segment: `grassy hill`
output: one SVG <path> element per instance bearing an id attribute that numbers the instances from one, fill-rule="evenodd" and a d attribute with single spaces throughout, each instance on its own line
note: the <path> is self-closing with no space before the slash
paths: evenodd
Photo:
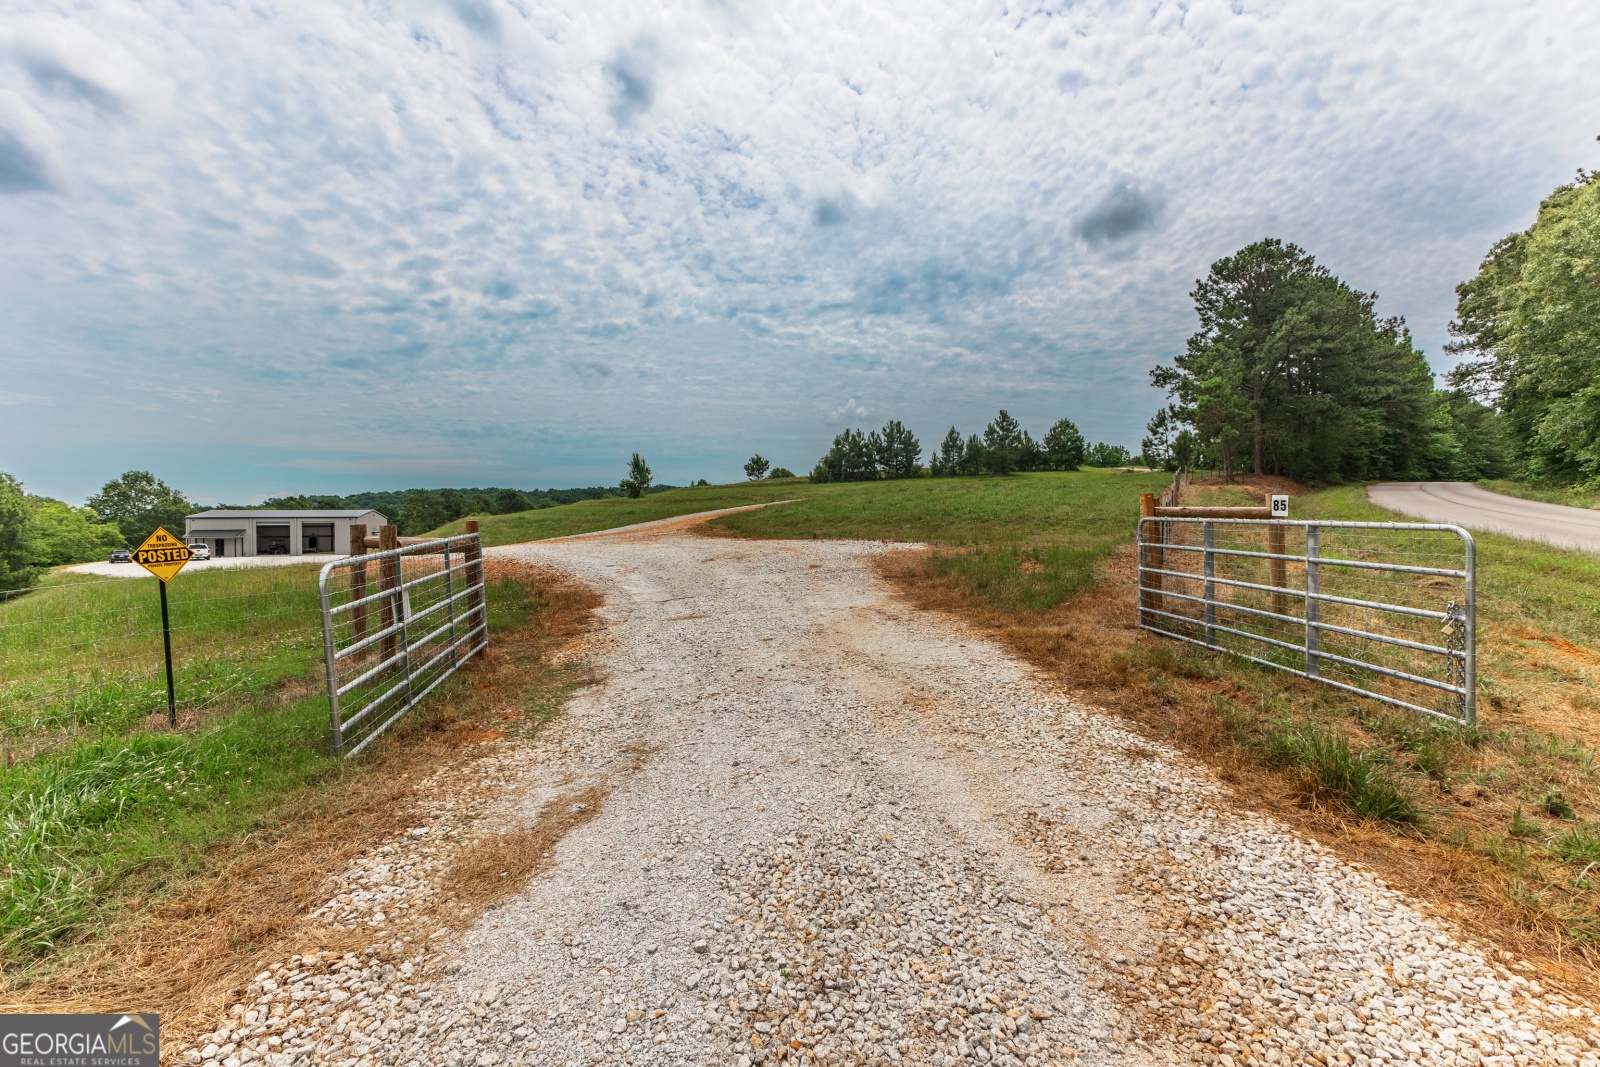
<path id="1" fill-rule="evenodd" d="M 1044 608 L 1065 599 L 1088 580 L 1093 564 L 1133 535 L 1139 493 L 1158 490 L 1171 477 L 1167 474 L 1090 469 L 1070 472 L 1040 472 L 997 477 L 901 480 L 814 485 L 801 478 L 674 490 L 639 499 L 609 498 L 509 515 L 480 517 L 485 544 L 504 545 L 593 531 L 705 511 L 778 501 L 790 503 L 713 520 L 711 529 L 735 536 L 770 538 L 840 538 L 920 542 L 964 549 L 938 555 L 935 564 L 942 572 L 960 575 L 964 583 L 996 606 Z M 460 533 L 461 521 L 433 531 L 439 535 Z"/>
<path id="2" fill-rule="evenodd" d="M 814 486 L 805 479 L 795 478 L 676 489 L 651 494 L 643 498 L 607 497 L 512 514 L 471 516 L 481 522 L 481 535 L 486 546 L 520 543 L 600 530 L 700 512 L 794 498 L 821 491 L 860 488 L 866 485 Z M 448 536 L 464 532 L 464 518 L 430 531 L 428 536 Z"/>

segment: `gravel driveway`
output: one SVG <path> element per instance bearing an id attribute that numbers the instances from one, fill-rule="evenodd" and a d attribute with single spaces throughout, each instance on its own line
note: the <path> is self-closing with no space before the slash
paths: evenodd
<path id="1" fill-rule="evenodd" d="M 1517 962 L 1464 945 L 1380 882 L 1267 819 L 1236 815 L 1207 771 L 1055 691 L 1004 651 L 951 623 L 898 605 L 874 576 L 871 557 L 891 547 L 861 542 L 760 542 L 708 539 L 675 530 L 495 550 L 567 570 L 605 592 L 604 630 L 592 653 L 608 680 L 582 692 L 536 740 L 487 763 L 481 823 L 488 834 L 545 818 L 568 797 L 605 798 L 553 848 L 549 867 L 496 911 L 396 956 L 297 957 L 263 973 L 225 1025 L 184 1056 L 191 1062 L 470 1064 L 1246 1064 L 1600 1064 L 1590 1009 L 1542 990 Z M 414 896 L 450 817 L 374 849 L 329 896 L 350 922 L 399 923 L 396 896 Z"/>

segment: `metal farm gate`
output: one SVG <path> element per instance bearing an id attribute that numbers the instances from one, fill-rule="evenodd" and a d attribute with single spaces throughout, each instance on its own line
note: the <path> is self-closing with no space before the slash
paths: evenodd
<path id="1" fill-rule="evenodd" d="M 488 643 L 481 542 L 476 532 L 399 547 L 394 527 L 382 527 L 384 550 L 333 562 L 323 567 L 319 578 L 333 748 L 334 754 L 352 757 Z"/>
<path id="2" fill-rule="evenodd" d="M 1139 628 L 1236 656 L 1419 712 L 1465 724 L 1475 720 L 1475 544 L 1469 532 L 1455 525 L 1210 517 L 1203 513 L 1246 510 L 1162 507 L 1140 520 L 1138 554 Z"/>

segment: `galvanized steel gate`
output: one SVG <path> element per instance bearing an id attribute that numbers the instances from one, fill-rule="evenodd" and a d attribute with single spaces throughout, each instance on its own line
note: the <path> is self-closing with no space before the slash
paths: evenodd
<path id="1" fill-rule="evenodd" d="M 323 567 L 319 578 L 333 750 L 338 755 L 355 755 L 488 643 L 481 542 L 476 532 L 338 560 Z"/>
<path id="2" fill-rule="evenodd" d="M 1469 532 L 1453 524 L 1379 523 L 1161 516 L 1140 519 L 1138 560 L 1139 628 L 1225 652 L 1398 706 L 1466 724 L 1475 720 L 1475 544 Z"/>

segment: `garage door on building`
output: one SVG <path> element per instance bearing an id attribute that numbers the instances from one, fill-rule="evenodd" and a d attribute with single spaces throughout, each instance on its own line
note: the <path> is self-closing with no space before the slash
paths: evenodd
<path id="1" fill-rule="evenodd" d="M 256 554 L 290 554 L 290 526 L 286 524 L 257 524 L 256 529 Z"/>
<path id="2" fill-rule="evenodd" d="M 302 553 L 330 553 L 334 551 L 334 527 L 332 523 L 301 523 Z"/>

